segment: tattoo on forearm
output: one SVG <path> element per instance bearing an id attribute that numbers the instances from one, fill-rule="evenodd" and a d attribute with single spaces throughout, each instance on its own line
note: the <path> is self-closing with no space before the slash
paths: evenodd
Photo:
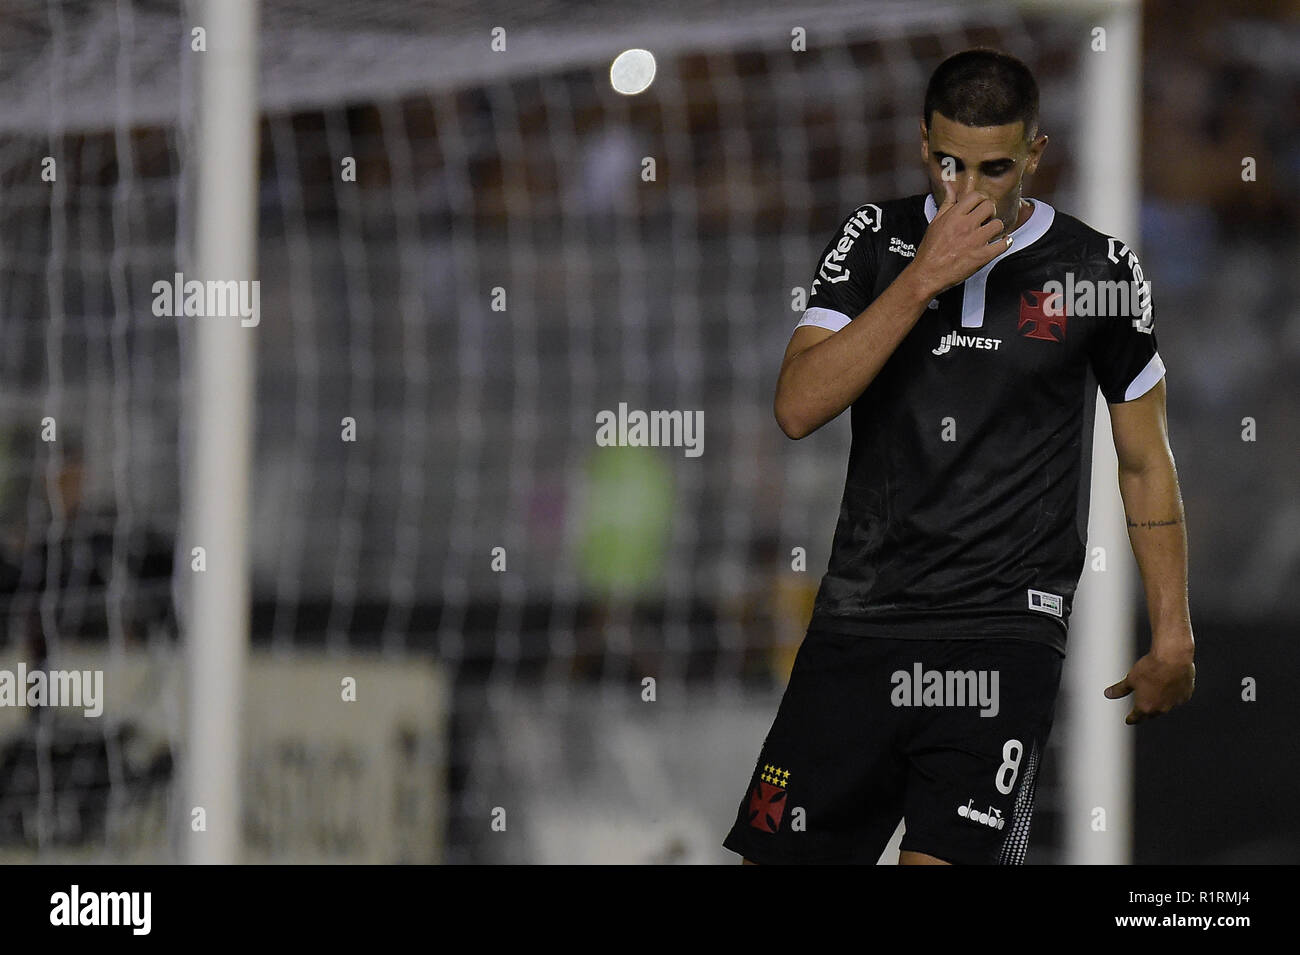
<path id="1" fill-rule="evenodd" d="M 1126 520 L 1128 528 L 1139 527 L 1148 528 L 1168 526 L 1182 523 L 1182 519 L 1177 517 L 1170 519 L 1162 520 L 1135 521 L 1126 516 Z"/>

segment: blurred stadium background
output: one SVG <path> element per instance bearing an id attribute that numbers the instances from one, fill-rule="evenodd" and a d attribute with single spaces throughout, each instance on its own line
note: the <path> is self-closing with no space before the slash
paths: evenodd
<path id="1" fill-rule="evenodd" d="M 925 79 L 946 53 L 989 44 L 1024 57 L 1039 77 L 1050 148 L 1029 193 L 1078 213 L 1084 71 L 1097 5 L 922 2 L 799 4 L 702 0 L 632 4 L 261 0 L 256 274 L 260 281 L 250 527 L 251 651 L 244 686 L 241 859 L 284 862 L 736 862 L 721 847 L 808 619 L 838 512 L 849 434 L 843 418 L 796 445 L 781 436 L 770 414 L 774 375 L 819 251 L 844 214 L 865 201 L 923 191 L 915 133 Z M 186 370 L 198 319 L 155 317 L 151 287 L 193 261 L 196 8 L 162 0 L 1 0 L 0 10 L 0 480 L 6 632 L 0 666 L 104 667 L 108 701 L 98 721 L 65 712 L 0 708 L 0 857 L 6 861 L 178 861 L 187 829 L 184 640 L 191 543 L 179 539 L 187 433 Z M 1298 474 L 1300 5 L 1149 0 L 1142 9 L 1140 251 L 1153 279 L 1171 430 L 1188 516 L 1199 687 L 1188 707 L 1135 733 L 1132 862 L 1300 861 L 1296 743 L 1300 553 Z M 596 447 L 595 412 L 631 408 L 704 410 L 704 451 Z M 1070 862 L 1061 771 L 1081 732 L 1060 715 L 1040 780 L 1030 863 Z M 645 95 L 622 97 L 609 86 L 610 60 L 629 46 L 653 51 L 659 71 Z M 357 679 L 358 703 L 339 701 L 344 676 Z M 1259 680 L 1259 702 L 1240 701 L 1244 678 Z M 791 52 L 792 28 L 807 30 L 807 52 Z M 1258 441 L 1242 441 L 1243 417 L 1257 420 Z M 1241 181 L 1244 156 L 1257 159 L 1257 180 Z M 643 677 L 656 678 L 656 702 L 642 702 Z M 790 569 L 794 547 L 807 549 L 806 571 Z M 356 419 L 357 441 L 342 441 L 343 418 Z M 656 157 L 655 181 L 641 179 L 644 156 Z M 1141 641 L 1146 611 L 1129 608 Z"/>

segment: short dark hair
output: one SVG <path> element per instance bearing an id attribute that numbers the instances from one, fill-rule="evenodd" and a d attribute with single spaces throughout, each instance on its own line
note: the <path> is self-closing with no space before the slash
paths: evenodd
<path id="1" fill-rule="evenodd" d="M 1026 138 L 1032 137 L 1037 127 L 1039 98 L 1038 86 L 1029 68 L 1020 60 L 1012 55 L 988 48 L 974 48 L 950 56 L 937 67 L 929 80 L 924 101 L 924 119 L 928 130 L 934 111 L 964 125 L 980 127 L 1002 125 L 1023 121 Z"/>

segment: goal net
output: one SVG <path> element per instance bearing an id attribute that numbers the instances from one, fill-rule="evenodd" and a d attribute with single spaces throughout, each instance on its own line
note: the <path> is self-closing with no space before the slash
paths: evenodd
<path id="1" fill-rule="evenodd" d="M 413 862 L 734 862 L 721 846 L 805 629 L 838 512 L 849 438 L 847 419 L 791 445 L 771 420 L 773 378 L 827 234 L 857 204 L 922 191 L 916 130 L 926 77 L 943 55 L 976 44 L 1013 51 L 1037 72 L 1051 144 L 1030 192 L 1069 210 L 1078 198 L 1075 129 L 1090 25 L 1079 15 L 1002 4 L 693 2 L 639 4 L 263 0 L 260 11 L 259 318 L 251 509 L 252 650 L 245 685 L 242 849 L 247 860 Z M 0 343 L 6 635 L 0 667 L 103 673 L 102 715 L 67 706 L 0 706 L 0 859 L 171 862 L 196 816 L 178 789 L 184 762 L 183 595 L 197 558 L 181 539 L 185 359 L 202 317 L 159 313 L 155 283 L 181 279 L 192 233 L 195 9 L 160 0 L 84 3 L 17 0 L 0 18 Z M 1062 719 L 1043 761 L 1030 862 L 1059 858 L 1057 767 L 1072 728 Z M 608 447 L 599 429 L 659 410 L 685 437 L 671 447 Z M 658 70 L 647 92 L 626 97 L 610 89 L 610 62 L 629 47 L 652 51 Z"/>

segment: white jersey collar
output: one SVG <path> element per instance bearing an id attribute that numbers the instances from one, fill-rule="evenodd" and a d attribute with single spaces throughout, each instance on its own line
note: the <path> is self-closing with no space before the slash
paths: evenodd
<path id="1" fill-rule="evenodd" d="M 963 296 L 961 325 L 968 328 L 981 327 L 984 323 L 985 291 L 988 277 L 994 266 L 1003 259 L 1028 247 L 1045 235 L 1054 220 L 1055 210 L 1042 200 L 1029 199 L 1033 206 L 1033 210 L 1028 220 L 1013 233 L 1014 243 L 963 282 Z M 938 210 L 932 195 L 927 194 L 925 202 L 926 221 L 932 221 Z"/>
<path id="2" fill-rule="evenodd" d="M 1015 240 L 1011 248 L 1000 254 L 993 262 L 996 262 L 1005 256 L 1030 245 L 1043 236 L 1048 230 L 1054 219 L 1055 209 L 1048 204 L 1039 199 L 1026 198 L 1034 207 L 1028 220 L 1012 234 Z M 927 222 L 932 221 L 937 212 L 937 206 L 932 194 L 926 194 L 924 209 Z"/>

